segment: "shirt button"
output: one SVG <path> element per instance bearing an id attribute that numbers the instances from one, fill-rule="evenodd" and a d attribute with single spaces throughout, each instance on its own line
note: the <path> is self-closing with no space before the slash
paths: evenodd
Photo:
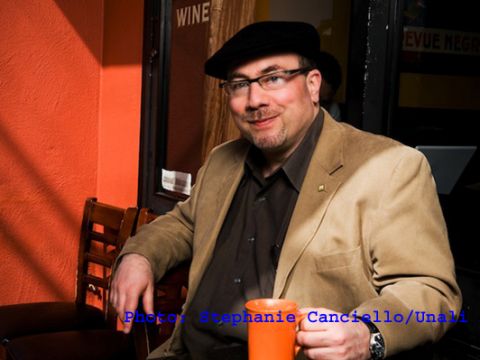
<path id="1" fill-rule="evenodd" d="M 255 237 L 253 235 L 252 237 L 250 237 L 246 240 L 250 243 L 253 243 L 255 241 Z"/>
<path id="2" fill-rule="evenodd" d="M 241 278 L 234 278 L 234 283 L 236 284 L 240 284 L 242 282 Z"/>
<path id="3" fill-rule="evenodd" d="M 257 204 L 258 203 L 265 201 L 267 198 L 264 196 L 262 196 L 256 199 Z"/>

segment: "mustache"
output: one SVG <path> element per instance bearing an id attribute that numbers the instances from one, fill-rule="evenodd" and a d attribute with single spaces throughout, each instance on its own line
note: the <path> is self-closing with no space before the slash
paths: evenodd
<path id="1" fill-rule="evenodd" d="M 260 121 L 260 120 L 277 116 L 281 113 L 280 112 L 272 109 L 261 109 L 253 111 L 252 111 L 242 116 L 241 118 L 243 121 L 252 122 Z"/>

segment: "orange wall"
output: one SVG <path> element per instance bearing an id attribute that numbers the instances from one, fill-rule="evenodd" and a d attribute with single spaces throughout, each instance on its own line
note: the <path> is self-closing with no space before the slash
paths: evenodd
<path id="1" fill-rule="evenodd" d="M 98 161 L 97 195 L 103 201 L 125 207 L 135 205 L 137 201 L 139 145 L 141 92 L 143 27 L 143 1 L 135 0 L 105 0 L 105 24 L 101 84 Z"/>
<path id="2" fill-rule="evenodd" d="M 142 6 L 137 0 L 117 0 L 118 7 L 112 11 L 112 1 L 31 0 L 27 1 L 1 0 L 0 5 L 0 260 L 0 304 L 39 301 L 73 299 L 79 235 L 83 204 L 87 196 L 98 196 L 100 200 L 122 206 L 136 204 L 140 105 Z M 119 164 L 116 171 L 111 170 L 111 164 Z M 128 47 L 129 56 L 122 54 Z"/>

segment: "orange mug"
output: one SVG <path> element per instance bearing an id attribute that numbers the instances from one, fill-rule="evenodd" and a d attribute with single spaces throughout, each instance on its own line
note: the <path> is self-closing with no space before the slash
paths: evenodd
<path id="1" fill-rule="evenodd" d="M 248 319 L 248 348 L 249 360 L 263 360 L 267 359 L 284 360 L 293 360 L 301 347 L 296 344 L 296 333 L 298 324 L 306 315 L 298 313 L 298 306 L 295 302 L 284 299 L 256 299 L 246 302 L 245 307 L 250 317 Z"/>

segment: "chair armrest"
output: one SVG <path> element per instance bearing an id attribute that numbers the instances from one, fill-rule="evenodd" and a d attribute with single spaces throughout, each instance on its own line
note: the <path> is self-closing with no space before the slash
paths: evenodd
<path id="1" fill-rule="evenodd" d="M 91 329 L 104 328 L 106 325 L 102 311 L 92 306 L 66 302 L 43 302 L 41 303 L 15 304 L 13 305 L 0 306 L 0 340 L 9 339 L 21 336 L 41 333 L 83 329 Z"/>

